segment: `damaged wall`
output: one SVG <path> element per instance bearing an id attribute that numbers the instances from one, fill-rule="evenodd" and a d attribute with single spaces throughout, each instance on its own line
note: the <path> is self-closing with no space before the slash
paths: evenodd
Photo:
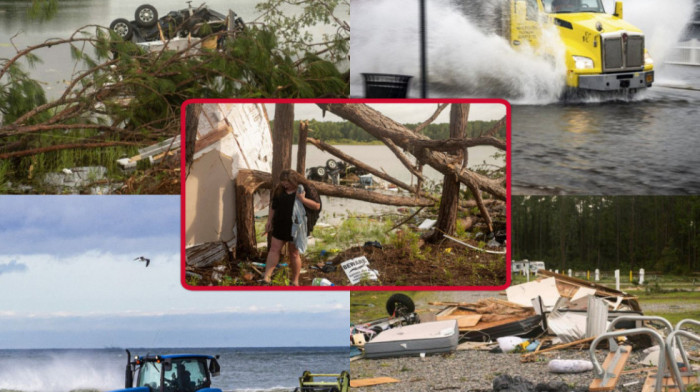
<path id="1" fill-rule="evenodd" d="M 194 160 L 186 182 L 185 207 L 186 246 L 209 242 L 225 241 L 231 245 L 235 242 L 235 198 L 234 181 L 240 169 L 258 170 L 267 172 L 271 171 L 272 145 L 268 117 L 263 105 L 241 104 L 204 104 L 199 120 Z M 269 198 L 264 195 L 256 197 L 255 206 L 257 210 L 265 208 Z"/>

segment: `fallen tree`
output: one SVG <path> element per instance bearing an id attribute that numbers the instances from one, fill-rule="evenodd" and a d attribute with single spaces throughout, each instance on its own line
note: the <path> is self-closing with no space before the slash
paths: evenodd
<path id="1" fill-rule="evenodd" d="M 506 200 L 505 177 L 492 179 L 468 169 L 462 162 L 456 163 L 454 159 L 444 153 L 432 150 L 428 147 L 422 147 L 420 143 L 431 145 L 438 144 L 443 141 L 431 141 L 426 137 L 409 129 L 365 104 L 337 104 L 318 104 L 321 109 L 331 112 L 359 126 L 377 138 L 390 140 L 398 146 L 411 153 L 420 163 L 429 165 L 445 175 L 453 175 L 470 190 L 482 214 L 488 223 L 489 229 L 493 231 L 489 213 L 480 192 L 485 191 L 500 200 Z M 494 131 L 490 130 L 480 144 L 471 145 L 492 145 L 505 151 L 506 144 L 489 135 Z M 467 144 L 476 142 L 463 138 L 455 138 L 449 149 L 460 148 L 464 149 Z M 497 123 L 503 126 L 506 122 L 505 118 Z"/>

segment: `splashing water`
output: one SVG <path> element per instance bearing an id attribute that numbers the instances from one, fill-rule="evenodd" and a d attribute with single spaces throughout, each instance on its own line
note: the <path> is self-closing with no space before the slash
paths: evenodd
<path id="1" fill-rule="evenodd" d="M 44 352 L 40 354 L 28 355 L 22 359 L 12 355 L 5 358 L 0 358 L 0 390 L 55 392 L 63 392 L 77 390 L 110 390 L 122 387 L 124 382 L 123 367 L 124 363 L 117 362 L 111 357 L 88 352 L 83 353 L 73 352 L 52 353 L 48 354 Z"/>
<path id="2" fill-rule="evenodd" d="M 514 50 L 505 39 L 484 28 L 484 21 L 492 21 L 497 18 L 492 8 L 480 6 L 480 12 L 488 15 L 469 15 L 469 10 L 448 0 L 433 0 L 426 3 L 427 25 L 428 78 L 431 96 L 455 97 L 476 96 L 506 97 L 522 103 L 546 103 L 556 101 L 564 86 L 565 67 L 551 58 L 564 59 L 560 54 L 564 50 L 555 28 L 545 30 L 542 39 L 542 49 L 553 55 L 548 58 L 536 55 L 531 48 L 525 47 Z M 413 75 L 411 91 L 418 91 L 420 70 L 419 45 L 419 13 L 417 1 L 387 0 L 373 1 L 357 0 L 352 3 L 352 21 L 353 35 L 351 43 L 352 96 L 364 95 L 361 73 L 392 73 Z"/>

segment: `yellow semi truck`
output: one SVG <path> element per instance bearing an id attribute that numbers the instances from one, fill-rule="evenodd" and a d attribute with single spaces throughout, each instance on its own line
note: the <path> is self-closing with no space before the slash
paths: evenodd
<path id="1" fill-rule="evenodd" d="M 653 61 L 645 48 L 645 37 L 642 31 L 624 20 L 622 2 L 615 2 L 614 14 L 606 14 L 601 0 L 508 0 L 507 4 L 501 3 L 502 6 L 510 8 L 500 14 L 505 16 L 499 29 L 513 47 L 529 45 L 537 50 L 544 46 L 542 40 L 544 29 L 553 26 L 558 31 L 565 50 L 566 84 L 569 88 L 595 91 L 624 92 L 632 93 L 651 86 L 654 81 Z M 553 55 L 544 50 L 544 55 Z"/>

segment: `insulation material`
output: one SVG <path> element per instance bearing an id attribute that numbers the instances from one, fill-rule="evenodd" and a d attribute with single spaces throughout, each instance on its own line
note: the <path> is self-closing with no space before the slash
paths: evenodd
<path id="1" fill-rule="evenodd" d="M 568 312 L 561 312 L 559 309 L 565 306 L 568 301 L 566 298 L 561 297 L 554 306 L 554 309 L 547 318 L 547 323 L 550 334 L 556 335 L 563 343 L 567 343 L 583 339 L 586 335 L 587 319 L 587 315 Z"/>
<path id="2" fill-rule="evenodd" d="M 272 145 L 270 127 L 264 106 L 260 104 L 203 104 L 197 131 L 197 141 L 193 163 L 186 184 L 185 202 L 186 206 L 186 246 L 210 242 L 225 242 L 230 246 L 236 243 L 236 227 L 234 181 L 240 169 L 249 169 L 270 172 L 272 163 Z M 254 201 L 255 211 L 264 210 L 269 204 L 269 192 L 257 194 Z"/>
<path id="3" fill-rule="evenodd" d="M 551 309 L 560 297 L 555 278 L 552 277 L 537 281 L 530 282 L 509 287 L 506 290 L 508 301 L 523 306 L 531 307 L 531 299 L 540 296 L 546 309 Z"/>

